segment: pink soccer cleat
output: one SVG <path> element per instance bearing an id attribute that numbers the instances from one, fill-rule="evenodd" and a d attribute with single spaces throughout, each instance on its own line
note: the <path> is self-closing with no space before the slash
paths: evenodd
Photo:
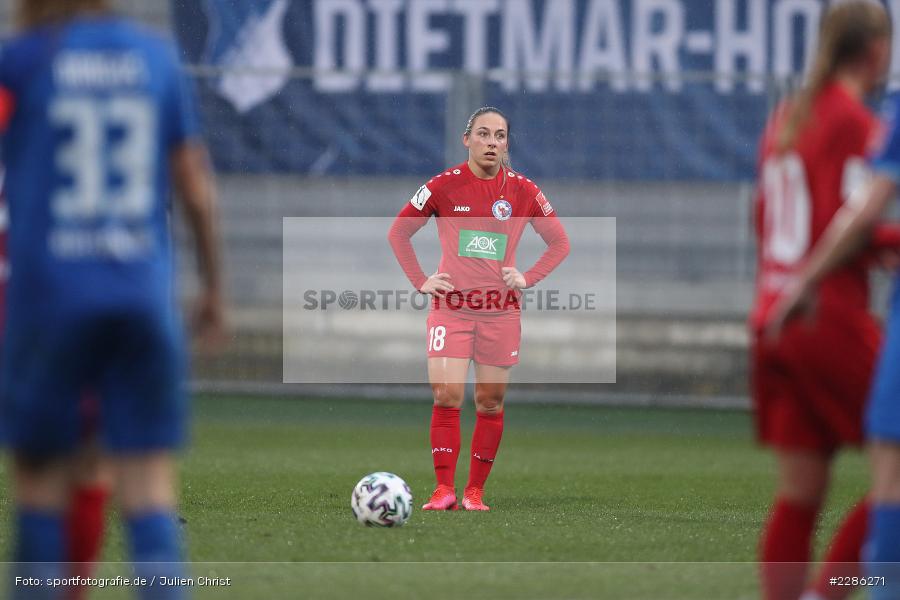
<path id="1" fill-rule="evenodd" d="M 480 488 L 471 487 L 465 489 L 462 505 L 465 510 L 472 511 L 489 511 L 490 507 L 484 504 L 482 498 L 484 489 Z"/>
<path id="2" fill-rule="evenodd" d="M 452 487 L 444 485 L 438 485 L 428 502 L 421 508 L 424 510 L 457 510 L 458 508 L 455 491 Z"/>

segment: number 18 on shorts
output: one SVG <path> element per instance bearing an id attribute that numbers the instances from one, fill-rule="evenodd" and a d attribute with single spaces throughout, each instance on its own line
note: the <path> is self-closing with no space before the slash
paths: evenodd
<path id="1" fill-rule="evenodd" d="M 476 363 L 495 366 L 510 366 L 518 363 L 521 329 L 519 313 L 510 313 L 478 319 L 467 318 L 458 311 L 448 310 L 439 310 L 430 312 L 427 322 L 427 357 L 463 358 L 474 359 Z"/>

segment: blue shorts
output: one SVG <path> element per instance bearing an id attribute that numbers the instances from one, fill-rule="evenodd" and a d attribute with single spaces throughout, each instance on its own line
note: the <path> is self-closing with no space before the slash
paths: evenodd
<path id="1" fill-rule="evenodd" d="M 187 404 L 183 388 L 184 370 L 184 350 L 180 328 L 171 314 L 131 311 L 88 317 L 9 322 L 3 349 L 2 392 L 0 396 L 0 422 L 5 444 L 27 456 L 50 457 L 69 453 L 77 447 L 83 432 L 81 402 L 85 391 L 90 390 L 99 398 L 99 421 L 97 429 L 106 448 L 112 452 L 127 453 L 177 448 L 184 442 L 187 422 Z"/>
<path id="2" fill-rule="evenodd" d="M 868 440 L 900 442 L 900 304 L 900 285 L 895 283 L 892 305 L 886 328 L 886 335 L 876 370 L 866 417 L 866 427 Z"/>

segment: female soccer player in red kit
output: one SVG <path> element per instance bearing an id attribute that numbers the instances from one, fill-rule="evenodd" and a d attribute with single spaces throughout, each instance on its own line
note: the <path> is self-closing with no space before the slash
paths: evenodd
<path id="1" fill-rule="evenodd" d="M 883 79 L 890 59 L 890 21 L 881 5 L 863 0 L 853 0 L 832 6 L 823 18 L 817 51 L 807 86 L 773 113 L 760 145 L 760 166 L 756 212 L 756 229 L 759 247 L 756 302 L 752 315 L 752 390 L 758 439 L 776 451 L 778 474 L 776 497 L 760 539 L 762 591 L 764 599 L 795 600 L 804 592 L 813 534 L 827 491 L 833 458 L 840 448 L 862 444 L 863 411 L 881 338 L 880 328 L 868 311 L 869 291 L 867 263 L 860 257 L 824 280 L 819 290 L 814 320 L 789 324 L 777 341 L 763 334 L 773 306 L 797 275 L 806 258 L 842 204 L 853 200 L 852 192 L 866 179 L 866 160 L 879 130 L 876 120 L 862 101 Z M 830 576 L 860 574 L 835 571 L 840 563 L 858 563 L 866 531 L 868 507 L 862 500 L 848 515 L 831 543 L 822 575 L 804 598 L 843 598 L 852 588 L 829 585 Z"/>
<path id="2" fill-rule="evenodd" d="M 421 188 L 399 214 L 388 235 L 396 257 L 414 288 L 434 297 L 428 320 L 428 373 L 434 397 L 430 436 L 437 486 L 424 510 L 453 510 L 458 508 L 454 480 L 460 445 L 460 414 L 469 362 L 475 361 L 475 389 L 476 423 L 472 439 L 470 473 L 461 504 L 468 510 L 490 510 L 483 502 L 483 489 L 497 453 L 503 429 L 504 399 L 511 368 L 519 359 L 521 290 L 535 285 L 559 265 L 569 252 L 569 240 L 553 209 L 539 188 L 529 179 L 509 168 L 509 121 L 497 108 L 483 107 L 470 116 L 462 139 L 469 152 L 468 160 L 432 178 Z M 409 238 L 435 215 L 443 255 L 437 272 L 428 278 L 422 270 Z M 531 269 L 522 274 L 515 266 L 515 249 L 528 222 L 548 245 L 544 253 Z"/>

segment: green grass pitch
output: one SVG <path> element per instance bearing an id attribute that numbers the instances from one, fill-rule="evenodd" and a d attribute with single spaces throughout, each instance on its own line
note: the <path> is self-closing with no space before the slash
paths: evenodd
<path id="1" fill-rule="evenodd" d="M 195 598 L 429 598 L 505 599 L 586 598 L 682 599 L 756 597 L 754 560 L 758 531 L 770 501 L 773 482 L 771 457 L 753 445 L 748 415 L 737 412 L 524 405 L 508 404 L 503 443 L 484 497 L 494 510 L 488 513 L 424 513 L 419 508 L 434 487 L 428 440 L 430 402 L 400 403 L 342 399 L 202 397 L 195 404 L 194 440 L 182 463 L 182 510 L 194 575 L 231 576 L 231 588 L 195 588 Z M 397 473 L 411 485 L 416 508 L 408 525 L 395 529 L 369 529 L 356 524 L 349 507 L 350 492 L 359 478 L 378 469 Z M 841 458 L 830 501 L 819 531 L 819 551 L 843 513 L 865 490 L 867 475 L 863 458 L 852 455 Z M 463 450 L 456 477 L 459 489 L 465 482 L 474 410 L 470 404 L 463 411 Z M 126 559 L 120 528 L 113 524 L 104 555 L 106 562 Z M 97 590 L 96 599 L 128 597 L 121 589 Z M 0 534 L 0 551 L 9 556 L 8 520 Z M 124 565 L 107 564 L 103 572 L 122 570 Z M 4 493 L 3 512 L 9 516 L 11 507 Z"/>

